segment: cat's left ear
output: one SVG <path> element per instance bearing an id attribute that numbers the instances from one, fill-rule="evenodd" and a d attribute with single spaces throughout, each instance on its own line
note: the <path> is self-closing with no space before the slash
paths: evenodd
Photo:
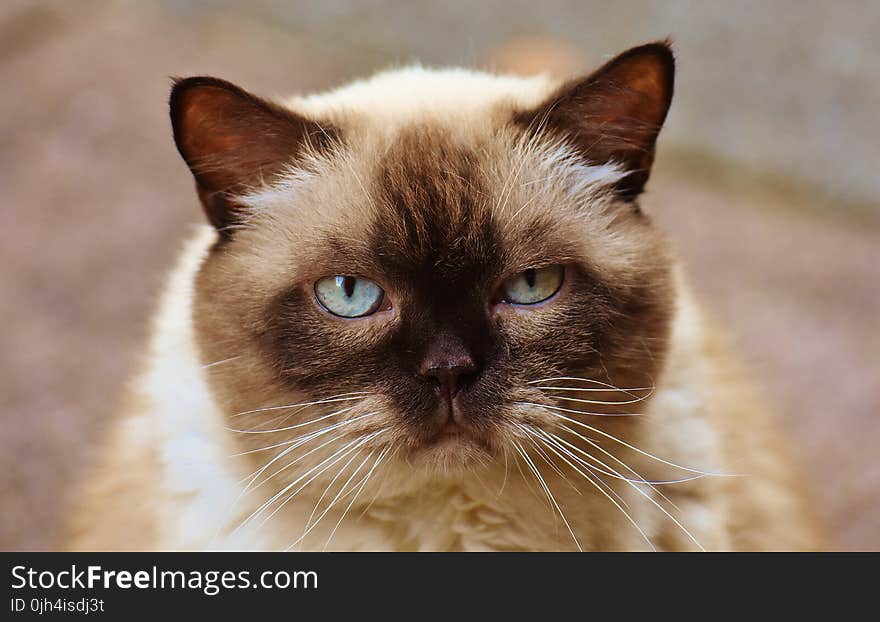
<path id="1" fill-rule="evenodd" d="M 545 131 L 563 136 L 585 160 L 592 164 L 617 163 L 627 174 L 616 187 L 620 196 L 629 200 L 641 193 L 650 174 L 656 140 L 667 114 L 673 94 L 675 61 L 668 42 L 657 42 L 633 48 L 619 55 L 587 77 L 566 83 L 536 109 L 518 113 L 514 120 L 534 132 Z"/>

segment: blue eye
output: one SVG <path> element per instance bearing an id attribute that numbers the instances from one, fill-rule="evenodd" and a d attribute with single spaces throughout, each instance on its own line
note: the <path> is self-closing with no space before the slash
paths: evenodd
<path id="1" fill-rule="evenodd" d="M 502 286 L 503 300 L 510 303 L 526 305 L 534 304 L 546 300 L 555 294 L 560 288 L 563 281 L 564 267 L 560 265 L 553 265 L 544 267 L 528 269 L 506 280 Z"/>
<path id="2" fill-rule="evenodd" d="M 340 317 L 351 318 L 367 316 L 378 310 L 384 298 L 384 291 L 376 284 L 370 280 L 359 277 L 344 275 L 336 275 L 322 278 L 316 282 L 314 288 L 316 297 L 321 306 L 331 313 Z"/>

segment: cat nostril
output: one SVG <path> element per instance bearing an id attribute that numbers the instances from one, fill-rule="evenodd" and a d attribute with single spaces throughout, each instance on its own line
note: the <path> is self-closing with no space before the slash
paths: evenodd
<path id="1" fill-rule="evenodd" d="M 419 375 L 433 382 L 441 393 L 450 399 L 456 395 L 467 378 L 473 376 L 476 368 L 472 360 L 468 359 L 437 364 L 426 362 L 419 368 Z"/>

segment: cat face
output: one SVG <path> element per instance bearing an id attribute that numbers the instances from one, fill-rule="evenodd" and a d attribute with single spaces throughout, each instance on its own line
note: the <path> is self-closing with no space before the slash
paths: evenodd
<path id="1" fill-rule="evenodd" d="M 221 80 L 194 78 L 177 83 L 171 98 L 177 146 L 193 171 L 205 210 L 220 235 L 196 278 L 193 319 L 204 365 L 212 389 L 243 452 L 286 456 L 276 467 L 302 460 L 278 478 L 287 483 L 335 455 L 341 460 L 362 456 L 422 471 L 458 473 L 477 464 L 498 465 L 505 454 L 540 442 L 580 442 L 567 429 L 584 420 L 624 437 L 635 423 L 624 415 L 640 409 L 661 369 L 673 300 L 665 242 L 633 202 L 647 179 L 656 138 L 672 94 L 672 59 L 667 47 L 657 43 L 625 53 L 588 78 L 553 89 L 510 80 L 503 89 L 460 109 L 425 108 L 397 119 L 374 112 L 370 105 L 326 105 L 323 118 L 309 105 L 308 116 L 262 101 Z M 460 85 L 475 90 L 498 79 L 467 74 Z M 413 78 L 413 89 L 431 89 L 432 73 Z"/>

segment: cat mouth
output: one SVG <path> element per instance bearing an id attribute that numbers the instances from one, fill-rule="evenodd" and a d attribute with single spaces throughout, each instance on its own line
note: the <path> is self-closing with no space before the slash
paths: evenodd
<path id="1" fill-rule="evenodd" d="M 457 421 L 452 417 L 448 417 L 445 422 L 439 425 L 433 433 L 423 436 L 412 452 L 411 457 L 414 463 L 432 467 L 442 466 L 444 470 L 463 468 L 485 460 L 491 457 L 491 444 L 486 436 L 468 426 Z"/>
<path id="2" fill-rule="evenodd" d="M 438 410 L 437 417 L 438 421 L 435 429 L 424 438 L 424 443 L 429 446 L 439 443 L 460 442 L 464 443 L 477 441 L 479 436 L 465 420 L 459 407 L 454 401 Z"/>
<path id="3" fill-rule="evenodd" d="M 451 418 L 449 418 L 434 434 L 425 439 L 424 446 L 429 447 L 444 444 L 467 443 L 472 443 L 476 440 L 471 432 Z"/>
<path id="4" fill-rule="evenodd" d="M 441 427 L 437 433 L 435 438 L 452 437 L 460 436 L 467 433 L 465 429 L 452 418 L 450 417 Z"/>

